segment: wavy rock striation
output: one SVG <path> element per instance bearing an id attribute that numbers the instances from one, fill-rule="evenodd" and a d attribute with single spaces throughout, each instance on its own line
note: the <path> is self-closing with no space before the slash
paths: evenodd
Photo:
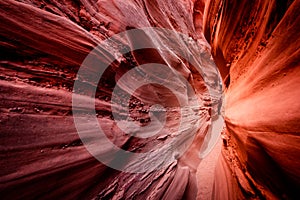
<path id="1" fill-rule="evenodd" d="M 223 159 L 227 161 L 219 165 L 231 166 L 243 196 L 250 198 L 285 199 L 299 199 L 300 176 L 299 166 L 300 160 L 299 111 L 300 105 L 299 101 L 300 93 L 299 64 L 300 52 L 299 29 L 300 20 L 298 12 L 300 1 L 210 1 L 206 8 L 204 22 L 204 35 L 212 46 L 212 53 L 219 68 L 225 80 L 226 87 L 225 110 L 225 119 L 228 133 L 230 137 L 230 147 L 223 151 Z M 223 195 L 231 199 L 237 192 L 229 188 Z M 216 185 L 215 191 L 225 190 L 222 182 Z M 224 196 L 217 195 L 221 200 Z"/>
<path id="2" fill-rule="evenodd" d="M 147 198 L 152 199 L 167 199 L 196 198 L 197 192 L 196 176 L 199 159 L 198 154 L 211 121 L 211 103 L 207 97 L 207 89 L 200 74 L 196 70 L 197 66 L 205 65 L 210 66 L 209 47 L 200 32 L 202 26 L 194 27 L 194 21 L 200 24 L 203 8 L 198 4 L 197 14 L 193 15 L 194 3 L 189 1 L 184 2 L 162 1 L 54 1 L 10 1 L 0 2 L 1 14 L 1 58 L 1 174 L 1 196 L 5 199 L 43 198 L 47 199 L 60 198 L 75 199 L 73 198 L 120 199 Z M 153 172 L 133 174 L 112 169 L 97 161 L 84 146 L 81 139 L 88 141 L 95 136 L 93 126 L 90 122 L 81 123 L 85 135 L 80 139 L 74 124 L 73 113 L 87 112 L 83 106 L 72 106 L 72 92 L 75 79 L 90 86 L 94 84 L 89 80 L 82 80 L 76 76 L 80 66 L 92 49 L 102 41 L 118 33 L 135 28 L 154 27 L 152 26 L 178 31 L 188 36 L 187 40 L 196 40 L 196 45 L 182 44 L 179 51 L 188 53 L 189 57 L 193 56 L 197 64 L 193 67 L 185 60 L 177 56 L 173 47 L 178 39 L 174 38 L 173 42 L 165 46 L 170 49 L 163 52 L 153 49 L 137 50 L 117 58 L 105 71 L 97 87 L 95 104 L 97 118 L 108 138 L 120 148 L 133 152 L 141 152 L 154 151 L 151 156 L 142 158 L 144 163 L 161 165 L 165 155 L 158 151 L 173 138 L 183 138 L 173 145 L 183 145 L 192 139 L 193 133 L 197 133 L 194 141 L 184 155 L 170 163 Z M 136 124 L 143 126 L 149 124 L 149 110 L 151 105 L 159 103 L 167 108 L 166 126 L 160 135 L 142 140 L 125 133 L 117 127 L 111 108 L 117 106 L 121 119 L 124 110 L 118 101 L 111 105 L 112 92 L 118 80 L 133 67 L 151 62 L 163 64 L 177 70 L 197 92 L 196 99 L 192 97 L 182 81 L 174 82 L 179 100 L 189 110 L 183 111 L 184 123 L 180 130 L 176 131 L 180 119 L 178 114 L 179 102 L 171 92 L 163 88 L 152 85 L 137 90 L 130 100 L 129 109 Z M 130 34 L 118 44 L 111 43 L 106 50 L 98 49 L 96 59 L 104 64 L 108 58 L 121 46 L 134 48 L 140 41 L 154 47 L 165 42 L 162 37 L 140 32 L 138 41 Z M 110 157 L 109 164 L 118 162 L 117 157 L 110 155 L 115 150 L 102 138 L 98 144 L 91 143 L 92 150 L 97 150 L 96 154 Z M 133 87 L 131 78 L 120 85 L 120 90 L 127 92 Z M 190 111 L 194 101 L 202 104 L 201 108 Z M 87 68 L 88 77 L 93 77 L 95 73 L 92 68 Z M 90 101 L 90 95 L 87 91 L 83 99 L 83 103 Z M 218 71 L 210 71 L 208 75 L 214 75 Z M 137 168 L 141 167 L 134 162 L 133 165 Z M 199 55 L 206 56 L 201 61 Z"/>
<path id="3" fill-rule="evenodd" d="M 299 1 L 256 1 L 186 0 L 179 1 L 163 0 L 97 0 L 43 0 L 0 1 L 1 46 L 0 83 L 0 155 L 0 196 L 4 199 L 57 199 L 228 199 L 298 199 L 300 185 L 299 112 L 299 49 Z M 88 152 L 77 132 L 74 122 L 72 108 L 72 92 L 77 73 L 86 56 L 101 42 L 120 32 L 144 27 L 156 27 L 170 29 L 187 35 L 192 43 L 181 44 L 181 51 L 186 52 L 195 60 L 194 66 L 178 55 L 179 51 L 172 47 L 179 40 L 174 39 L 174 44 L 163 45 L 166 39 L 141 32 L 142 42 L 157 47 L 167 46 L 168 50 L 146 49 L 127 53 L 109 65 L 97 86 L 95 105 L 97 119 L 109 139 L 120 148 L 133 152 L 158 150 L 176 136 L 179 120 L 179 102 L 171 92 L 154 84 L 137 90 L 129 101 L 130 117 L 141 127 L 149 125 L 150 107 L 158 103 L 166 106 L 166 127 L 159 136 L 142 139 L 130 135 L 119 129 L 112 114 L 112 108 L 122 104 L 118 102 L 111 103 L 111 97 L 117 81 L 126 73 L 138 65 L 153 62 L 163 64 L 179 72 L 193 88 L 196 94 L 196 100 L 192 98 L 184 82 L 176 81 L 177 95 L 181 93 L 188 109 L 196 102 L 201 105 L 200 109 L 186 113 L 184 130 L 188 133 L 196 132 L 194 139 L 187 133 L 182 143 L 193 141 L 181 158 L 174 155 L 175 161 L 155 171 L 143 173 L 122 172 L 108 167 L 97 160 Z M 209 77 L 217 77 L 209 51 L 218 67 L 225 84 L 225 115 L 226 129 L 223 133 L 224 146 L 220 155 L 222 143 L 218 142 L 215 149 L 204 159 L 199 159 L 199 153 L 206 144 L 209 128 L 217 112 L 217 98 L 208 98 L 209 90 L 197 68 L 206 67 Z M 111 45 L 106 50 L 100 49 L 97 53 L 99 62 L 103 62 L 120 47 Z M 137 44 L 134 36 L 128 35 L 126 40 L 120 39 L 122 47 L 134 48 Z M 98 153 L 109 156 L 113 150 L 103 142 Z M 93 136 L 92 126 L 88 121 L 83 127 L 89 137 Z M 130 79 L 120 89 L 125 92 L 130 92 Z M 145 158 L 145 163 L 160 159 L 154 156 Z M 90 101 L 92 94 L 85 93 L 83 101 Z M 75 110 L 84 113 L 86 108 L 78 106 Z M 218 82 L 210 82 L 209 85 L 219 86 Z M 87 73 L 93 76 L 93 69 Z M 162 99 L 160 93 L 167 94 Z M 89 80 L 83 80 L 90 86 Z"/>

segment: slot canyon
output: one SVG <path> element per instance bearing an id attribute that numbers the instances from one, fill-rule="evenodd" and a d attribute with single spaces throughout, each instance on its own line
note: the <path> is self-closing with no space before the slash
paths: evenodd
<path id="1" fill-rule="evenodd" d="M 120 199 L 211 200 L 270 199 L 300 199 L 300 4 L 299 0 L 95 0 L 0 0 L 1 46 L 0 63 L 0 199 L 11 199 Z"/>

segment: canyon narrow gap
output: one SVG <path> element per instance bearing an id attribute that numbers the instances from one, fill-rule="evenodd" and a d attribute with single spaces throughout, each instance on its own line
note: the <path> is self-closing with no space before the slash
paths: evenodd
<path id="1" fill-rule="evenodd" d="M 21 0 L 2 0 L 0 4 L 0 156 L 0 199 L 163 199 L 167 200 L 184 199 L 231 200 L 238 199 L 300 199 L 300 77 L 300 0 L 249 1 L 243 0 Z"/>

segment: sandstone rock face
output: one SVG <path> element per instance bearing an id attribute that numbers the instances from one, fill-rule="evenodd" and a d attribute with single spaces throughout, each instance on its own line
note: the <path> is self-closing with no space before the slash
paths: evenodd
<path id="1" fill-rule="evenodd" d="M 33 1 L 9 1 L 1 2 L 1 35 L 2 39 L 1 78 L 1 167 L 1 196 L 6 199 L 42 198 L 51 199 L 55 198 L 70 199 L 78 198 L 91 199 L 138 199 L 142 198 L 157 199 L 179 199 L 184 198 L 193 199 L 197 198 L 197 167 L 200 161 L 198 155 L 211 122 L 211 114 L 215 109 L 207 95 L 208 90 L 197 70 L 200 66 L 206 66 L 207 76 L 213 76 L 217 73 L 209 54 L 209 45 L 203 40 L 202 25 L 203 3 L 197 2 L 197 10 L 194 15 L 194 2 L 152 1 Z M 165 28 L 187 35 L 187 40 L 180 40 L 167 33 L 168 39 L 141 31 L 136 39 L 134 34 L 128 34 L 116 44 L 112 42 L 105 47 L 96 49 L 95 53 L 97 62 L 109 65 L 99 82 L 95 102 L 97 119 L 108 140 L 103 137 L 96 144 L 88 138 L 96 138 L 93 124 L 87 120 L 75 127 L 73 115 L 87 112 L 85 106 L 72 104 L 72 90 L 77 91 L 74 85 L 75 80 L 90 87 L 95 84 L 92 79 L 96 73 L 85 58 L 101 42 L 123 31 L 147 27 Z M 159 135 L 143 139 L 131 136 L 126 130 L 132 133 L 135 127 L 125 127 L 125 131 L 117 127 L 111 108 L 116 108 L 121 119 L 125 109 L 129 108 L 131 117 L 138 126 L 146 127 L 149 123 L 150 107 L 154 104 L 164 105 L 166 111 L 166 125 Z M 168 66 L 169 71 L 162 71 L 155 77 L 155 71 L 146 74 L 157 79 L 171 80 L 173 91 L 152 84 L 134 91 L 129 92 L 135 86 L 133 78 L 139 78 L 139 74 L 122 79 L 123 75 L 133 68 L 148 63 L 156 63 Z M 130 166 L 121 171 L 109 168 L 94 158 L 91 152 L 104 157 L 105 161 L 114 166 L 125 157 L 118 155 L 110 145 L 109 140 L 122 149 L 133 152 L 154 152 L 149 156 L 139 157 L 143 162 L 130 162 L 138 158 L 128 158 L 128 164 L 139 170 L 149 166 L 164 166 L 153 172 L 137 173 L 129 173 Z M 117 80 L 121 80 L 119 91 L 133 93 L 130 104 L 123 107 L 117 95 L 116 102 L 111 99 Z M 111 64 L 106 60 L 119 51 L 120 46 L 135 48 L 140 45 L 154 47 L 130 52 L 118 58 Z M 165 144 L 191 147 L 180 157 L 169 149 L 163 148 Z M 172 74 L 168 75 L 170 69 L 175 70 L 188 82 L 175 81 Z M 79 93 L 83 97 L 79 103 L 90 102 L 89 90 Z M 83 67 L 88 67 L 82 76 L 76 77 L 83 62 Z M 196 96 L 190 95 L 194 92 L 186 87 L 187 82 L 197 91 Z M 194 67 L 186 61 L 191 58 L 195 61 Z M 78 127 L 83 133 L 80 138 L 78 134 Z M 151 133 L 153 129 L 147 129 L 144 134 Z M 160 117 L 156 115 L 156 122 L 161 122 Z M 177 41 L 182 44 L 176 49 Z M 183 115 L 179 115 L 181 107 L 186 109 L 181 110 Z M 179 132 L 180 121 L 184 117 Z M 195 104 L 201 104 L 196 110 Z M 177 143 L 171 142 L 177 137 Z M 211 65 L 213 70 L 207 71 Z M 84 146 L 82 141 L 89 143 Z M 196 21 L 199 26 L 194 27 Z M 173 162 L 164 163 L 165 160 Z"/>
<path id="2" fill-rule="evenodd" d="M 163 0 L 75 0 L 44 0 L 9 0 L 0 2 L 1 45 L 0 86 L 0 153 L 0 196 L 4 199 L 145 199 L 298 199 L 300 186 L 299 107 L 300 87 L 299 48 L 299 1 L 256 1 L 183 0 L 179 1 Z M 96 154 L 106 156 L 109 164 L 118 162 L 118 153 L 102 138 L 95 144 L 93 124 L 89 121 L 82 123 L 83 136 L 78 134 L 78 127 L 74 123 L 74 113 L 84 116 L 88 109 L 83 106 L 74 106 L 74 95 L 77 91 L 83 105 L 87 102 L 94 102 L 96 120 L 110 141 L 120 148 L 132 152 L 158 152 L 142 158 L 145 166 L 128 157 L 125 162 L 136 168 L 154 165 L 162 166 L 158 170 L 135 173 L 113 169 L 98 161 L 90 150 L 98 149 Z M 135 67 L 149 63 L 156 63 L 167 66 L 167 71 L 151 71 L 150 76 L 162 81 L 172 80 L 175 91 L 152 84 L 134 91 L 127 105 L 123 106 L 122 102 L 113 98 L 114 88 L 120 79 L 120 91 L 130 93 L 135 84 L 133 77 L 138 79 L 139 75 L 125 77 L 126 73 Z M 138 40 L 133 33 L 117 39 L 118 43 L 111 42 L 104 48 L 98 48 L 93 58 L 98 62 L 109 65 L 98 83 L 94 83 L 91 77 L 97 72 L 87 64 L 86 79 L 77 76 L 86 57 L 100 43 L 124 31 L 150 27 L 163 28 L 188 36 L 183 42 L 171 34 L 165 37 L 142 30 L 138 35 Z M 121 130 L 116 124 L 116 118 L 122 118 L 127 108 L 134 123 L 143 128 L 152 123 L 151 105 L 163 105 L 165 109 L 165 125 L 158 135 L 141 139 L 125 132 L 135 132 L 132 126 Z M 215 122 L 218 111 L 219 96 L 210 95 L 219 92 L 218 72 L 210 55 L 210 51 L 223 79 L 225 98 L 224 116 L 226 127 L 223 132 L 224 146 L 221 153 L 221 140 L 216 137 L 217 146 L 206 158 L 201 157 L 210 144 L 206 141 L 213 138 L 210 127 Z M 169 151 L 163 151 L 166 144 L 187 146 L 182 156 L 174 153 L 172 162 L 165 163 L 162 155 L 167 157 Z M 98 90 L 94 93 L 90 90 L 84 92 L 74 89 L 76 80 Z M 131 51 L 119 57 L 121 47 L 132 49 L 140 45 L 147 45 L 154 48 Z M 184 80 L 174 81 L 171 71 L 176 71 Z M 107 63 L 111 56 L 118 57 L 113 63 Z M 156 122 L 162 122 L 161 115 L 156 114 Z M 153 129 L 143 129 L 146 135 L 151 133 Z M 172 143 L 172 138 L 180 138 L 179 143 Z M 117 108 L 118 116 L 111 114 Z M 90 149 L 86 148 L 86 142 L 90 142 Z M 191 84 L 192 90 L 185 86 Z M 203 68 L 205 76 L 200 72 Z M 211 82 L 204 78 L 210 77 Z"/>
<path id="3" fill-rule="evenodd" d="M 228 158 L 227 163 L 232 168 L 237 168 L 235 174 L 243 192 L 248 198 L 257 195 L 262 198 L 275 199 L 282 199 L 299 198 L 300 175 L 299 166 L 300 159 L 299 112 L 300 83 L 299 52 L 300 20 L 298 10 L 300 5 L 300 1 L 210 1 L 207 5 L 205 13 L 204 32 L 206 38 L 212 46 L 212 53 L 219 68 L 225 80 L 226 87 L 225 112 L 225 118 L 227 130 L 232 140 L 232 147 L 222 153 Z M 225 186 L 218 184 L 216 190 L 221 190 Z M 234 154 L 229 152 L 234 148 Z M 242 173 L 245 178 L 239 177 Z M 224 199 L 223 195 L 218 198 Z"/>

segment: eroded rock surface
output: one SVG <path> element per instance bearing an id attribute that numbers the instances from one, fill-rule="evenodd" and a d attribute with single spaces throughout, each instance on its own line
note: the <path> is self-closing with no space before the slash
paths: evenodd
<path id="1" fill-rule="evenodd" d="M 59 198 L 131 199 L 135 198 L 162 199 L 195 199 L 197 195 L 197 182 L 196 177 L 197 167 L 200 161 L 198 154 L 211 121 L 211 101 L 208 97 L 206 86 L 196 68 L 213 63 L 209 55 L 209 45 L 203 40 L 202 25 L 203 4 L 197 2 L 197 10 L 194 15 L 194 2 L 152 1 L 84 1 L 9 1 L 1 2 L 1 34 L 2 40 L 1 79 L 1 167 L 1 197 L 6 198 L 44 198 L 48 199 Z M 194 58 L 196 65 L 192 66 L 184 59 L 176 56 L 176 41 L 183 42 L 175 38 L 171 45 L 163 45 L 165 41 L 162 37 L 140 32 L 138 40 L 132 35 L 127 35 L 127 39 L 121 38 L 118 44 L 110 43 L 106 50 L 98 49 L 96 59 L 104 64 L 108 58 L 121 46 L 134 48 L 139 42 L 158 48 L 157 44 L 170 49 L 163 52 L 153 49 L 137 50 L 121 56 L 106 69 L 99 83 L 95 101 L 97 118 L 107 136 L 114 144 L 123 149 L 134 152 L 154 151 L 154 155 L 143 158 L 143 162 L 152 165 L 155 158 L 158 166 L 167 154 L 160 153 L 161 147 L 180 134 L 183 135 L 181 145 L 192 139 L 193 133 L 197 133 L 194 141 L 186 154 L 153 172 L 132 174 L 111 169 L 94 158 L 85 147 L 75 128 L 73 116 L 74 112 L 85 112 L 84 106 L 72 106 L 72 93 L 74 80 L 80 80 L 76 75 L 86 56 L 102 41 L 120 32 L 136 28 L 154 27 L 171 29 L 183 33 L 188 37 L 187 44 L 182 44 L 178 50 Z M 167 110 L 166 126 L 160 135 L 142 140 L 125 133 L 117 127 L 111 107 L 118 107 L 118 113 L 122 115 L 122 103 L 116 99 L 115 104 L 111 105 L 112 92 L 118 80 L 133 67 L 148 63 L 157 63 L 166 65 L 177 70 L 196 91 L 196 98 L 190 95 L 191 91 L 180 81 L 174 82 L 179 100 L 168 90 L 152 85 L 137 90 L 130 100 L 129 109 L 134 123 L 145 127 L 149 122 L 150 108 L 154 103 L 164 105 Z M 119 161 L 110 153 L 114 151 L 102 137 L 99 145 L 90 146 L 101 155 L 108 155 L 110 164 Z M 178 115 L 179 103 L 183 103 L 188 110 L 183 113 L 185 120 L 180 131 L 176 131 L 182 116 Z M 83 126 L 86 138 L 93 137 L 93 124 L 86 122 Z M 120 90 L 127 92 L 134 86 L 129 79 L 120 84 Z M 95 74 L 92 68 L 88 68 L 86 73 L 91 77 Z M 82 98 L 88 101 L 91 95 L 86 92 Z M 202 105 L 198 109 L 192 107 L 197 102 Z M 90 80 L 85 80 L 86 85 L 94 85 Z M 189 47 L 189 40 L 197 42 Z M 218 71 L 211 71 L 208 75 L 212 75 Z M 198 27 L 193 26 L 196 20 Z M 200 54 L 206 58 L 201 60 Z M 138 169 L 140 165 L 133 164 Z M 190 112 L 194 112 L 194 117 Z"/>
<path id="2" fill-rule="evenodd" d="M 231 142 L 227 150 L 222 151 L 226 162 L 234 172 L 242 191 L 242 196 L 272 199 L 299 199 L 300 174 L 299 167 L 300 162 L 299 109 L 300 86 L 299 49 L 300 44 L 299 39 L 299 28 L 300 20 L 298 10 L 300 6 L 300 1 L 210 1 L 206 8 L 204 31 L 205 36 L 212 46 L 212 52 L 216 62 L 225 80 L 226 87 L 225 110 L 225 118 L 227 129 Z M 225 196 L 233 196 L 238 192 L 228 188 L 230 194 L 218 197 L 223 200 Z M 216 191 L 225 190 L 223 184 L 216 184 Z"/>
<path id="3" fill-rule="evenodd" d="M 9 0 L 0 2 L 1 45 L 0 86 L 1 121 L 0 132 L 1 169 L 0 176 L 0 196 L 4 199 L 32 199 L 36 198 L 51 199 L 55 198 L 68 199 L 245 199 L 297 199 L 300 182 L 299 100 L 300 95 L 299 66 L 299 1 L 254 1 L 184 0 L 180 1 L 162 0 L 137 0 L 133 1 L 113 0 L 40 1 L 34 0 Z M 207 58 L 199 62 L 199 66 L 209 66 L 211 62 L 208 52 L 211 52 L 223 78 L 225 87 L 225 115 L 226 129 L 223 136 L 227 141 L 219 158 L 221 146 L 220 142 L 206 160 L 201 160 L 198 155 L 212 120 L 213 115 L 217 110 L 213 99 L 207 99 L 208 90 L 200 74 L 195 70 L 198 66 L 192 66 L 183 59 L 173 55 L 174 51 L 171 47 L 167 53 L 150 49 L 128 53 L 112 64 L 105 73 L 99 83 L 95 103 L 97 119 L 110 140 L 123 149 L 134 152 L 147 151 L 159 147 L 169 141 L 178 123 L 178 102 L 173 100 L 174 95 L 165 90 L 154 85 L 141 89 L 131 98 L 129 107 L 132 117 L 138 125 L 144 126 L 149 123 L 149 110 L 151 105 L 158 102 L 169 106 L 166 130 L 162 135 L 141 140 L 124 133 L 116 126 L 111 110 L 111 95 L 116 82 L 127 72 L 138 65 L 150 62 L 165 64 L 181 73 L 195 89 L 201 109 L 197 111 L 199 118 L 188 118 L 190 126 L 186 126 L 187 130 L 197 123 L 195 140 L 183 156 L 170 164 L 154 172 L 134 174 L 114 170 L 99 162 L 87 151 L 79 137 L 75 127 L 72 112 L 72 93 L 74 81 L 80 66 L 90 51 L 102 41 L 122 31 L 147 27 L 160 27 L 180 32 L 190 37 L 197 45 L 191 47 L 187 45 L 181 47 L 196 58 Z M 143 41 L 155 46 L 162 39 L 145 34 Z M 129 40 L 123 46 L 135 47 L 135 39 L 128 36 Z M 104 144 L 100 152 L 109 155 L 110 151 Z M 163 98 L 153 91 L 164 92 L 168 95 Z M 185 91 L 184 96 L 189 98 L 189 93 Z M 106 55 L 104 51 L 100 51 L 100 55 Z M 124 85 L 123 90 L 127 90 L 128 85 Z M 216 170 L 208 169 L 216 165 Z M 212 48 L 205 42 L 205 37 Z M 86 128 L 90 132 L 88 124 Z"/>

